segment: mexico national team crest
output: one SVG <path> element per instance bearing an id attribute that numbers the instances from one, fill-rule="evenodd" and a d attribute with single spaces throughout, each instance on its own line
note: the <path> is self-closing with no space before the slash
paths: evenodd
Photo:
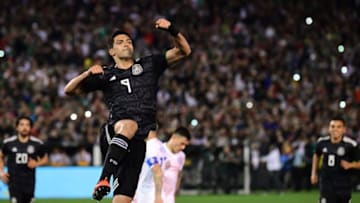
<path id="1" fill-rule="evenodd" d="M 337 150 L 337 155 L 340 156 L 341 156 L 345 155 L 345 151 L 344 147 L 340 146 Z"/>
<path id="2" fill-rule="evenodd" d="M 27 149 L 27 153 L 31 154 L 34 153 L 35 150 L 34 147 L 35 146 L 29 145 Z"/>
<path id="3" fill-rule="evenodd" d="M 132 74 L 136 76 L 137 75 L 141 75 L 139 74 L 143 73 L 143 67 L 139 64 L 134 64 L 132 67 Z"/>

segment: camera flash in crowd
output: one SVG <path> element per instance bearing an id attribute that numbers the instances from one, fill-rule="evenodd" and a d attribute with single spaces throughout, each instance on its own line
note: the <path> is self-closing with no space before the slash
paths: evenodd
<path id="1" fill-rule="evenodd" d="M 88 110 L 86 111 L 85 111 L 84 115 L 86 118 L 90 118 L 92 116 L 92 112 Z"/>
<path id="2" fill-rule="evenodd" d="M 313 22 L 313 21 L 312 17 L 306 17 L 305 21 L 307 25 L 311 25 Z"/>
<path id="3" fill-rule="evenodd" d="M 340 44 L 340 46 L 339 44 L 337 48 L 339 53 L 343 53 L 345 51 L 345 47 L 344 46 Z"/>
<path id="4" fill-rule="evenodd" d="M 302 76 L 298 73 L 294 73 L 296 74 L 293 74 L 293 80 L 297 82 L 300 81 L 301 77 Z"/>
<path id="5" fill-rule="evenodd" d="M 0 50 L 0 58 L 3 58 L 5 55 L 5 51 L 4 50 Z"/>
<path id="6" fill-rule="evenodd" d="M 346 67 L 345 65 L 341 67 L 341 72 L 343 75 L 347 74 L 349 70 L 347 66 Z"/>
<path id="7" fill-rule="evenodd" d="M 246 108 L 250 109 L 253 108 L 254 105 L 253 102 L 249 101 L 247 102 L 246 103 Z"/>
<path id="8" fill-rule="evenodd" d="M 191 122 L 191 126 L 196 127 L 198 124 L 198 120 L 196 119 L 192 119 Z"/>
<path id="9" fill-rule="evenodd" d="M 73 121 L 77 120 L 78 117 L 76 113 L 72 113 L 70 116 L 70 119 Z"/>
<path id="10" fill-rule="evenodd" d="M 346 101 L 340 101 L 339 103 L 339 107 L 342 109 L 346 108 Z"/>

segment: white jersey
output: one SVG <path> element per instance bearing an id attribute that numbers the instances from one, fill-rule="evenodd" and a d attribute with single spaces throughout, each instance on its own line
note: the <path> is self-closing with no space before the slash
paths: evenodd
<path id="1" fill-rule="evenodd" d="M 157 138 L 152 138 L 146 142 L 146 152 L 144 162 L 141 171 L 137 188 L 134 198 L 133 203 L 154 203 L 155 199 L 155 184 L 153 175 L 152 171 L 152 167 L 156 164 L 160 164 L 162 166 L 166 157 L 166 152 L 163 143 Z"/>
<path id="2" fill-rule="evenodd" d="M 163 173 L 163 183 L 162 194 L 164 203 L 175 203 L 176 183 L 177 185 L 178 177 L 180 172 L 183 168 L 185 161 L 185 152 L 181 151 L 177 153 L 173 153 L 167 148 L 166 143 L 163 143 L 164 147 L 167 154 L 166 155 L 166 160 L 164 166 L 161 168 L 164 168 Z"/>

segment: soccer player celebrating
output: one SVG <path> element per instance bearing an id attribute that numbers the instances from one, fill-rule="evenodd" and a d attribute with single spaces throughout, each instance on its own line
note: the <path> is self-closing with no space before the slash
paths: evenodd
<path id="1" fill-rule="evenodd" d="M 28 117 L 19 117 L 16 122 L 17 135 L 8 138 L 4 140 L 0 155 L 0 175 L 1 179 L 4 183 L 8 183 L 11 202 L 22 203 L 29 203 L 33 202 L 35 187 L 35 167 L 46 164 L 48 161 L 48 156 L 42 141 L 32 136 L 31 134 L 32 120 Z M 3 172 L 5 164 L 8 168 L 8 173 Z M 5 156 L 7 158 L 6 165 L 4 160 Z"/>
<path id="2" fill-rule="evenodd" d="M 176 192 L 179 188 L 181 179 L 181 172 L 185 162 L 185 154 L 183 151 L 190 142 L 190 132 L 184 127 L 178 127 L 172 134 L 168 142 L 163 143 L 157 138 L 155 132 L 153 135 L 149 134 L 147 145 L 146 157 L 142 169 L 134 201 L 134 203 L 140 203 L 144 202 L 151 203 L 175 203 L 175 196 Z"/>
<path id="3" fill-rule="evenodd" d="M 168 20 L 161 18 L 156 21 L 155 27 L 168 32 L 172 35 L 176 45 L 162 54 L 152 55 L 135 60 L 133 57 L 134 50 L 132 37 L 129 34 L 121 31 L 117 31 L 112 34 L 109 45 L 110 45 L 109 53 L 112 57 L 115 63 L 109 66 L 103 67 L 99 65 L 95 65 L 71 80 L 65 87 L 65 93 L 68 95 L 74 95 L 99 90 L 103 92 L 105 98 L 105 102 L 110 112 L 108 123 L 113 128 L 115 135 L 112 139 L 105 160 L 104 165 L 100 179 L 93 192 L 93 199 L 100 200 L 110 191 L 109 178 L 114 174 L 114 197 L 113 202 L 129 203 L 134 195 L 145 154 L 146 147 L 144 138 L 148 136 L 149 132 L 156 129 L 156 92 L 158 88 L 158 82 L 160 77 L 168 66 L 182 59 L 191 53 L 190 47 L 184 36 Z"/>
<path id="4" fill-rule="evenodd" d="M 320 203 L 346 203 L 351 202 L 351 192 L 352 188 L 351 179 L 351 174 L 348 169 L 352 168 L 356 169 L 360 169 L 360 162 L 353 162 L 359 160 L 359 151 L 358 144 L 351 138 L 344 136 L 346 129 L 344 118 L 336 117 L 331 119 L 329 125 L 329 129 L 328 129 L 330 136 L 323 137 L 319 138 L 316 147 L 315 152 L 313 156 L 311 176 L 311 183 L 315 185 L 318 181 L 318 177 L 317 173 L 319 160 L 322 159 L 322 163 L 320 179 Z"/>

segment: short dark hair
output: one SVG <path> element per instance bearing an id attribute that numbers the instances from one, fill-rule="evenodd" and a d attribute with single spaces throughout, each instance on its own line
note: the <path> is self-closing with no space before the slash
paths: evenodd
<path id="1" fill-rule="evenodd" d="M 130 34 L 124 31 L 120 30 L 115 30 L 111 36 L 111 38 L 109 38 L 108 43 L 109 48 L 112 48 L 113 46 L 113 41 L 116 36 L 123 34 L 123 35 L 127 35 L 131 40 L 133 43 L 133 40 Z"/>
<path id="2" fill-rule="evenodd" d="M 27 116 L 19 116 L 16 121 L 16 126 L 18 126 L 20 122 L 20 120 L 23 120 L 24 119 L 29 121 L 30 123 L 31 128 L 33 126 L 33 122 L 31 118 Z"/>
<path id="3" fill-rule="evenodd" d="M 341 121 L 342 122 L 344 126 L 346 126 L 346 122 L 344 118 L 342 118 L 344 117 L 340 115 L 336 115 L 332 117 L 331 121 Z"/>
<path id="4" fill-rule="evenodd" d="M 181 126 L 177 128 L 174 132 L 174 134 L 177 134 L 181 136 L 185 137 L 189 140 L 191 139 L 191 135 L 189 131 L 186 127 Z"/>

